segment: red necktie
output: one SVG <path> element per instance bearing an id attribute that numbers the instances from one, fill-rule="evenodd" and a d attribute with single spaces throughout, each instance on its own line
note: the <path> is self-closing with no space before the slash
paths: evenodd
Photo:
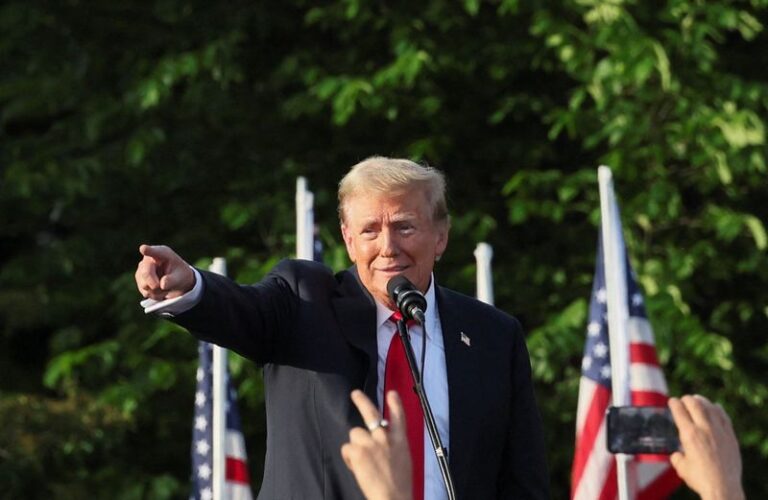
<path id="1" fill-rule="evenodd" d="M 404 345 L 397 331 L 392 339 L 388 350 L 385 367 L 384 394 L 392 390 L 397 392 L 402 402 L 406 421 L 406 431 L 411 455 L 413 471 L 413 500 L 423 500 L 424 496 L 424 420 L 423 413 L 418 396 L 414 389 L 415 384 L 406 358 Z M 390 317 L 390 321 L 396 322 L 402 317 L 398 311 Z M 385 402 L 384 406 L 384 418 L 389 418 L 389 411 Z"/>

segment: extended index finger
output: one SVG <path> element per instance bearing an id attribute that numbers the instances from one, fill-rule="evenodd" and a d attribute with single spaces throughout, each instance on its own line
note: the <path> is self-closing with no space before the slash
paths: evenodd
<path id="1" fill-rule="evenodd" d="M 371 401 L 361 390 L 354 390 L 351 394 L 351 398 L 361 415 L 366 425 L 370 423 L 378 421 L 381 417 L 379 412 L 375 405 Z"/>
<path id="2" fill-rule="evenodd" d="M 159 261 L 165 261 L 172 257 L 174 252 L 168 247 L 164 245 L 154 245 L 142 244 L 139 248 L 139 252 L 146 257 L 150 257 Z"/>

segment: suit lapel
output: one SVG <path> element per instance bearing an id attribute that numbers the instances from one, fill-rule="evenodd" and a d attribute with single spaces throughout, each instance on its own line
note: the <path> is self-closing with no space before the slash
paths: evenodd
<path id="1" fill-rule="evenodd" d="M 467 472 L 472 470 L 473 464 L 469 463 L 471 448 L 469 426 L 473 425 L 471 417 L 473 413 L 478 411 L 475 389 L 468 381 L 474 379 L 473 374 L 479 368 L 473 349 L 462 341 L 462 334 L 471 335 L 471 330 L 462 330 L 465 326 L 460 313 L 461 305 L 452 300 L 439 286 L 436 290 L 446 359 L 447 380 L 449 391 L 449 430 L 450 436 L 449 461 L 457 493 L 466 490 L 467 480 Z"/>
<path id="2" fill-rule="evenodd" d="M 373 402 L 378 405 L 377 390 L 378 376 L 377 365 L 378 359 L 376 329 L 376 310 L 374 301 L 361 284 L 356 272 L 354 268 L 341 273 L 342 277 L 337 292 L 332 299 L 335 314 L 342 333 L 348 342 L 365 355 L 360 355 L 366 365 L 365 370 L 366 374 L 362 389 Z"/>

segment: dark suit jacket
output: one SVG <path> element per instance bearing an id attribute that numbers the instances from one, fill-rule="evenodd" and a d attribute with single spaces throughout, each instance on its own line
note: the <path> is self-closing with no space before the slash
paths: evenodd
<path id="1" fill-rule="evenodd" d="M 203 271 L 204 291 L 200 304 L 173 319 L 203 340 L 225 346 L 264 366 L 267 419 L 267 445 L 265 471 L 259 499 L 343 499 L 363 498 L 354 478 L 341 459 L 340 449 L 352 427 L 363 423 L 348 394 L 355 388 L 361 388 L 373 401 L 377 401 L 376 306 L 354 271 L 343 271 L 334 276 L 328 268 L 315 262 L 288 260 L 280 262 L 266 278 L 254 286 L 240 286 L 225 278 Z M 438 286 L 436 294 L 443 332 L 449 392 L 450 432 L 449 462 L 458 499 L 525 498 L 548 498 L 548 479 L 540 417 L 534 400 L 528 355 L 519 323 L 512 317 L 478 301 Z M 461 331 L 470 338 L 470 347 L 461 341 Z"/>

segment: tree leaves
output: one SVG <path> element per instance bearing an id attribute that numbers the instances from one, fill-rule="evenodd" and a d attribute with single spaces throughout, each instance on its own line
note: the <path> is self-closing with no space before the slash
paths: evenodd
<path id="1" fill-rule="evenodd" d="M 110 496 L 117 484 L 126 498 L 181 496 L 185 490 L 195 364 L 195 342 L 176 327 L 142 314 L 132 277 L 139 242 L 168 243 L 196 265 L 207 266 L 212 256 L 226 256 L 231 274 L 243 283 L 257 281 L 280 259 L 293 253 L 293 188 L 297 174 L 309 178 L 327 264 L 338 270 L 349 265 L 337 231 L 335 184 L 349 166 L 372 154 L 413 157 L 447 171 L 453 224 L 451 244 L 438 269 L 439 281 L 468 294 L 474 291 L 473 249 L 480 238 L 494 244 L 495 301 L 524 323 L 549 442 L 555 498 L 567 495 L 576 395 L 599 216 L 595 168 L 602 163 L 613 168 L 629 251 L 643 289 L 671 392 L 700 392 L 720 401 L 731 412 L 744 449 L 747 492 L 756 498 L 768 494 L 757 467 L 768 455 L 765 414 L 767 353 L 763 333 L 768 325 L 765 182 L 767 109 L 765 2 L 639 2 L 575 0 L 536 5 L 510 0 L 384 4 L 343 0 L 313 6 L 301 1 L 272 4 L 165 1 L 154 5 L 130 1 L 84 7 L 76 3 L 11 2 L 0 9 L 0 128 L 0 257 L 0 388 L 0 417 L 7 434 L 0 433 L 0 453 L 27 450 L 0 467 L 0 482 L 17 496 Z M 233 376 L 239 384 L 253 477 L 260 477 L 263 440 L 263 388 L 257 367 L 233 355 Z M 8 431 L 32 440 L 37 429 L 33 415 L 52 430 L 40 437 L 51 452 L 39 456 Z M 77 457 L 70 470 L 60 464 L 68 457 Z"/>

